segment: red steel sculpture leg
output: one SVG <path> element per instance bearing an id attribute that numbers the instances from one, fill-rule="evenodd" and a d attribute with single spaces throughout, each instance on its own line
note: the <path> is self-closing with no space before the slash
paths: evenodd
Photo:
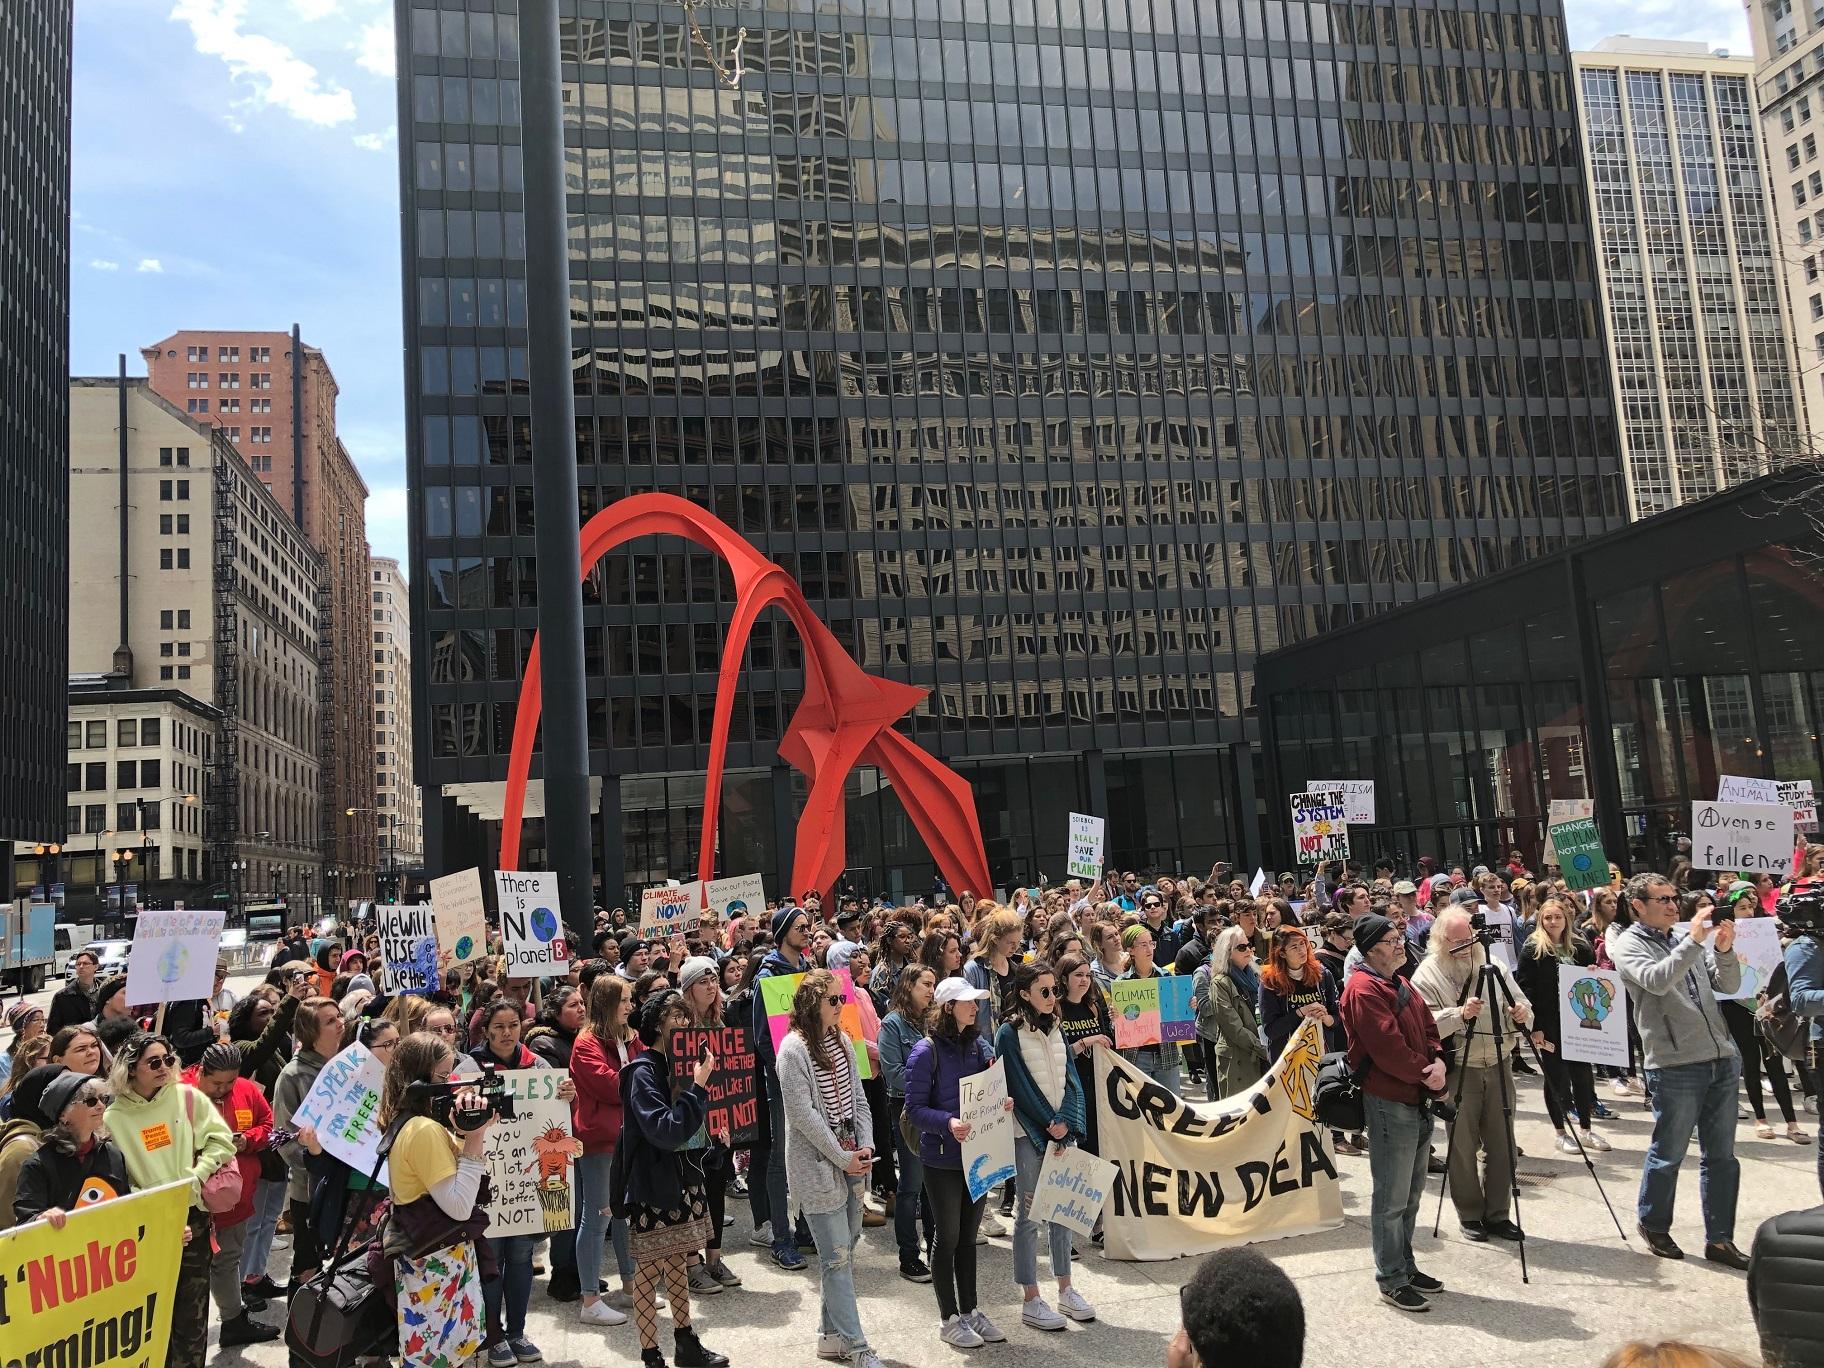
<path id="1" fill-rule="evenodd" d="M 581 532 L 581 571 L 586 577 L 603 555 L 632 539 L 659 534 L 679 535 L 718 554 L 734 574 L 736 601 L 719 672 L 706 785 L 698 877 L 712 877 L 729 729 L 742 656 L 754 623 L 767 607 L 779 606 L 799 629 L 805 652 L 805 692 L 779 745 L 780 754 L 810 780 L 810 792 L 797 831 L 791 892 L 829 891 L 845 867 L 845 779 L 859 763 L 875 764 L 885 773 L 951 887 L 981 889 L 991 887 L 972 792 L 963 778 L 893 728 L 924 696 L 925 690 L 864 672 L 811 609 L 796 582 L 719 519 L 685 500 L 660 493 L 622 499 L 591 518 Z M 503 810 L 499 867 L 514 870 L 519 865 L 524 803 L 542 698 L 539 643 L 534 637 L 518 701 Z"/>

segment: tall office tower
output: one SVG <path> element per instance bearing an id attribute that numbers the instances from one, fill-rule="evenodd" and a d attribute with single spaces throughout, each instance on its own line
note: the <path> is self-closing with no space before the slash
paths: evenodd
<path id="1" fill-rule="evenodd" d="M 381 896 L 395 892 L 400 873 L 421 868 L 423 857 L 421 808 L 413 767 L 409 593 L 407 582 L 396 559 L 370 556 L 373 678 L 373 734 L 376 792 L 374 820 L 378 839 Z"/>
<path id="2" fill-rule="evenodd" d="M 61 839 L 68 641 L 68 469 L 65 457 L 68 417 L 71 64 L 71 0 L 47 0 L 0 11 L 0 222 L 0 570 L 8 589 L 10 621 L 0 645 L 0 852 L 14 839 L 55 843 Z M 12 879 L 0 880 L 9 899 Z"/>
<path id="3" fill-rule="evenodd" d="M 733 79 L 736 23 L 747 25 L 736 87 L 719 82 L 678 7 L 584 0 L 564 22 L 573 358 L 582 518 L 634 491 L 666 490 L 710 509 L 787 570 L 863 668 L 931 690 L 906 730 L 973 781 L 996 882 L 1061 872 L 1070 810 L 1106 815 L 1111 860 L 1197 868 L 1252 857 L 1265 804 L 1253 763 L 1253 659 L 1258 652 L 1553 548 L 1625 516 L 1560 6 L 1180 0 L 928 0 L 698 11 L 706 42 Z M 516 19 L 458 0 L 397 0 L 417 729 L 429 868 L 463 864 L 498 808 L 519 680 L 535 624 Z M 710 555 L 657 538 L 607 557 L 586 582 L 587 711 L 604 895 L 695 869 L 706 749 L 730 584 Z M 716 865 L 785 878 L 801 784 L 776 751 L 801 690 L 800 643 L 770 614 L 747 648 Z M 931 863 L 883 776 L 865 769 L 849 781 L 847 845 L 853 883 L 891 893 L 930 887 Z"/>
<path id="4" fill-rule="evenodd" d="M 186 329 L 142 349 L 153 389 L 187 413 L 220 429 L 325 560 L 317 608 L 320 700 L 319 762 L 326 779 L 321 793 L 320 838 L 324 868 L 335 871 L 323 892 L 342 902 L 374 897 L 376 871 L 375 808 L 368 631 L 370 574 L 365 524 L 366 487 L 337 432 L 336 403 L 339 387 L 324 355 L 292 333 Z M 293 366 L 294 340 L 303 364 Z"/>
<path id="5" fill-rule="evenodd" d="M 1592 52 L 1574 53 L 1597 262 L 1608 328 L 1626 479 L 1633 516 L 1649 515 L 1762 473 L 1793 447 L 1803 432 L 1763 143 L 1752 102 L 1753 61 L 1714 53 L 1699 42 L 1604 38 Z"/>

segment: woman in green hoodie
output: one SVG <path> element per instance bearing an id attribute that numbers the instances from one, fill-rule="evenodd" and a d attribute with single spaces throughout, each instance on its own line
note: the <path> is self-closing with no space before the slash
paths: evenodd
<path id="1" fill-rule="evenodd" d="M 192 1202 L 173 1304 L 168 1368 L 202 1368 L 206 1357 L 211 1252 L 210 1217 L 202 1205 L 201 1184 L 236 1155 L 233 1135 L 212 1102 L 197 1090 L 179 1081 L 177 1052 L 166 1037 L 141 1032 L 128 1037 L 116 1055 L 109 1081 L 114 1097 L 105 1116 L 108 1132 L 122 1153 L 135 1192 L 180 1180 L 190 1181 Z"/>

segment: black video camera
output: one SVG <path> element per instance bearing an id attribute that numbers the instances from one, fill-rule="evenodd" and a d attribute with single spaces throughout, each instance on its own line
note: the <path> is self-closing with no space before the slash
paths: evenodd
<path id="1" fill-rule="evenodd" d="M 491 1118 L 515 1120 L 515 1099 L 507 1089 L 505 1080 L 493 1065 L 483 1063 L 481 1079 L 458 1082 L 421 1082 L 412 1084 L 408 1090 L 408 1104 L 415 1110 L 421 1106 L 424 1113 L 439 1124 L 459 1132 L 470 1132 L 478 1129 Z M 480 1097 L 484 1105 L 477 1107 L 460 1107 L 456 1105 L 458 1094 L 469 1090 Z"/>
<path id="2" fill-rule="evenodd" d="M 1479 909 L 1470 913 L 1469 919 L 1475 942 L 1487 949 L 1495 943 L 1497 936 L 1495 932 L 1488 928 L 1486 914 Z"/>
<path id="3" fill-rule="evenodd" d="M 1814 878 L 1802 878 L 1795 881 L 1776 905 L 1776 915 L 1786 926 L 1796 932 L 1824 937 L 1824 881 Z"/>

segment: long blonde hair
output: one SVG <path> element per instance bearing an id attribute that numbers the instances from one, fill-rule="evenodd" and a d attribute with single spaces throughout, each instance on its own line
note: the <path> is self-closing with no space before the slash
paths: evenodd
<path id="1" fill-rule="evenodd" d="M 1754 1368 L 1747 1360 L 1726 1351 L 1674 1341 L 1652 1344 L 1642 1341 L 1633 1341 L 1619 1347 L 1604 1360 L 1602 1368 Z"/>

